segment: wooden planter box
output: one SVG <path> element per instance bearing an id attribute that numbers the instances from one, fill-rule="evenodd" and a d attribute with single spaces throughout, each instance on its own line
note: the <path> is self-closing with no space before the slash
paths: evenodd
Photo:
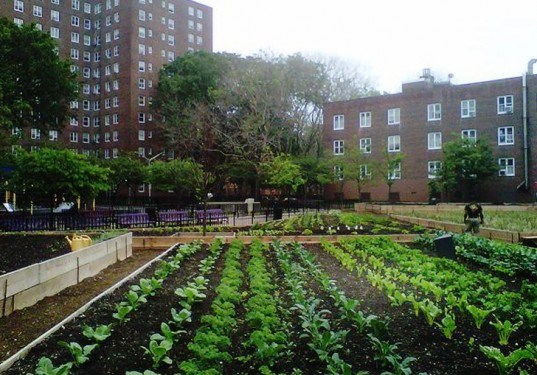
<path id="1" fill-rule="evenodd" d="M 0 317 L 6 316 L 15 311 L 33 305 L 45 297 L 54 295 L 68 287 L 74 285 L 87 278 L 95 275 L 105 268 L 114 263 L 132 256 L 132 233 L 129 233 L 76 251 L 62 256 L 29 266 L 0 276 Z"/>

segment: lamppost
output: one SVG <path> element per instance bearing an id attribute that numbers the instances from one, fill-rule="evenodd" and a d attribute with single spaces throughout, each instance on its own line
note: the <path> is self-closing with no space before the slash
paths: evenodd
<path id="1" fill-rule="evenodd" d="M 148 165 L 149 166 L 150 166 L 152 161 L 153 161 L 165 153 L 163 152 L 160 153 L 150 158 L 148 158 L 142 155 L 143 158 L 147 161 Z M 152 191 L 152 186 L 151 181 L 148 185 L 148 193 L 149 203 L 151 203 Z"/>
<path id="2" fill-rule="evenodd" d="M 213 194 L 209 192 L 206 196 L 204 200 L 204 204 L 203 225 L 203 236 L 206 236 L 207 216 L 207 201 L 211 199 L 213 196 Z"/>

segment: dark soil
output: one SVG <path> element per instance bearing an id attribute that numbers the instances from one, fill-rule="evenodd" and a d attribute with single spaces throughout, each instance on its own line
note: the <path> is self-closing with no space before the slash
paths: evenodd
<path id="1" fill-rule="evenodd" d="M 18 269 L 26 267 L 35 263 L 41 262 L 70 252 L 70 248 L 66 240 L 64 235 L 46 235 L 24 234 L 16 235 L 0 235 L 0 275 L 11 272 Z"/>
<path id="2" fill-rule="evenodd" d="M 479 344 L 498 346 L 496 333 L 491 326 L 485 326 L 479 331 L 469 319 L 457 316 L 457 329 L 453 339 L 448 341 L 436 327 L 428 327 L 422 315 L 415 317 L 413 311 L 406 307 L 392 307 L 387 298 L 365 279 L 343 269 L 338 261 L 323 251 L 319 245 L 307 244 L 306 248 L 316 256 L 317 261 L 347 296 L 362 301 L 361 309 L 389 320 L 389 343 L 398 343 L 398 353 L 404 357 L 413 357 L 417 359 L 410 365 L 414 373 L 426 372 L 431 375 L 490 375 L 498 373 L 493 364 L 480 352 L 478 347 L 469 348 L 469 340 L 474 336 Z M 160 323 L 170 320 L 170 309 L 178 306 L 174 290 L 198 273 L 197 264 L 208 254 L 205 250 L 182 262 L 181 270 L 165 281 L 165 287 L 132 315 L 132 319 L 121 326 L 116 326 L 112 336 L 93 353 L 90 362 L 72 372 L 78 374 L 124 374 L 128 370 L 141 370 L 151 368 L 151 362 L 140 347 L 148 345 L 151 334 L 158 332 Z M 71 360 L 65 350 L 58 347 L 57 340 L 74 341 L 87 345 L 88 340 L 81 335 L 83 325 L 107 324 L 113 321 L 112 314 L 115 310 L 115 304 L 122 300 L 127 287 L 123 287 L 101 301 L 76 320 L 69 324 L 31 351 L 28 357 L 8 370 L 5 374 L 23 374 L 33 372 L 40 357 L 47 354 L 57 365 Z M 293 368 L 298 368 L 308 375 L 325 373 L 325 368 L 301 336 L 300 321 L 291 309 L 293 303 L 288 299 L 285 282 L 272 253 L 268 252 L 267 259 L 275 274 L 274 281 L 288 311 L 287 319 L 291 322 L 290 338 L 294 344 L 290 353 L 273 367 L 280 373 L 291 373 Z M 313 280 L 308 280 L 308 289 L 323 300 L 319 307 L 331 311 L 334 328 L 351 330 L 340 356 L 351 364 L 355 371 L 366 370 L 373 374 L 379 374 L 383 371 L 373 359 L 374 355 L 367 337 L 357 332 L 349 323 L 339 318 L 339 314 L 332 301 Z M 217 262 L 215 271 L 210 275 L 206 299 L 193 308 L 192 322 L 183 327 L 186 331 L 175 345 L 170 355 L 174 360 L 174 364 L 161 366 L 157 372 L 161 374 L 177 374 L 177 364 L 191 356 L 187 346 L 194 336 L 204 314 L 208 314 L 220 279 L 224 255 Z M 242 345 L 249 333 L 244 321 L 245 310 L 242 305 L 237 311 L 238 324 L 231 339 L 234 345 L 230 352 L 235 358 L 247 354 Z M 505 353 L 514 350 L 530 340 L 535 340 L 536 334 L 527 330 L 518 332 L 511 338 L 509 347 L 501 349 Z M 236 360 L 224 366 L 224 374 L 259 374 L 258 370 Z M 8 329 L 12 333 L 0 338 L 1 343 L 12 340 L 17 329 L 23 324 L 30 326 L 35 323 L 30 320 Z M 527 360 L 520 368 L 524 368 L 531 374 L 537 374 L 537 364 L 529 364 Z M 243 270 L 246 278 L 247 248 L 243 251 Z M 139 277 L 149 277 L 155 269 L 149 269 Z M 4 324 L 10 320 L 0 320 L 0 336 L 4 329 Z M 36 308 L 35 322 L 39 322 L 41 309 Z M 244 289 L 246 293 L 247 283 L 245 278 Z"/>

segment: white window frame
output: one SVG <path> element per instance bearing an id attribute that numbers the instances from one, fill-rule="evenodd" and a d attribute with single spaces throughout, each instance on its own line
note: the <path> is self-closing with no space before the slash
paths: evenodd
<path id="1" fill-rule="evenodd" d="M 372 171 L 369 165 L 367 164 L 360 164 L 359 167 L 360 179 L 364 180 L 365 179 L 371 179 L 372 177 Z"/>
<path id="2" fill-rule="evenodd" d="M 401 150 L 401 139 L 400 135 L 394 135 L 392 136 L 388 136 L 388 140 L 387 151 L 390 152 L 400 152 Z"/>
<path id="3" fill-rule="evenodd" d="M 360 127 L 371 127 L 372 117 L 372 116 L 371 112 L 360 112 L 359 117 L 359 121 Z"/>
<path id="4" fill-rule="evenodd" d="M 461 139 L 469 139 L 475 142 L 477 139 L 477 130 L 475 129 L 465 129 L 461 130 Z M 473 137 L 472 135 L 473 132 Z"/>
<path id="5" fill-rule="evenodd" d="M 391 170 L 389 176 L 390 180 L 396 180 L 401 179 L 401 164 L 400 162 L 395 166 L 394 167 L 392 171 Z"/>
<path id="6" fill-rule="evenodd" d="M 470 99 L 466 100 L 462 100 L 461 103 L 461 118 L 469 118 L 476 117 L 476 100 L 474 99 Z"/>
<path id="7" fill-rule="evenodd" d="M 437 160 L 433 161 L 428 161 L 428 178 L 430 179 L 434 179 L 438 177 L 438 171 L 440 170 L 442 166 L 442 162 Z"/>
<path id="8" fill-rule="evenodd" d="M 508 145 L 513 145 L 515 144 L 514 135 L 514 127 L 512 126 L 506 126 L 504 127 L 499 127 L 498 130 L 498 144 L 499 146 Z"/>
<path id="9" fill-rule="evenodd" d="M 360 138 L 359 143 L 360 151 L 363 153 L 367 154 L 371 153 L 372 138 Z"/>
<path id="10" fill-rule="evenodd" d="M 400 108 L 391 108 L 393 109 L 388 109 L 387 115 L 388 119 L 388 125 L 396 125 L 400 124 Z"/>
<path id="11" fill-rule="evenodd" d="M 345 118 L 343 114 L 333 115 L 333 130 L 343 130 L 344 128 Z"/>
<path id="12" fill-rule="evenodd" d="M 442 110 L 441 109 L 441 103 L 431 103 L 433 104 L 428 104 L 427 109 L 427 117 L 428 121 L 440 121 L 442 116 L 441 115 Z"/>
<path id="13" fill-rule="evenodd" d="M 497 114 L 509 114 L 513 113 L 514 109 L 514 99 L 513 95 L 505 95 L 503 96 L 498 96 L 497 99 Z"/>
<path id="14" fill-rule="evenodd" d="M 499 158 L 498 160 L 499 170 L 498 175 L 502 177 L 510 177 L 515 176 L 515 158 Z"/>
<path id="15" fill-rule="evenodd" d="M 442 149 L 442 133 L 440 132 L 430 132 L 432 133 L 428 133 L 428 150 L 435 150 Z"/>
<path id="16" fill-rule="evenodd" d="M 336 155 L 344 155 L 344 140 L 334 140 L 333 143 L 333 154 Z"/>

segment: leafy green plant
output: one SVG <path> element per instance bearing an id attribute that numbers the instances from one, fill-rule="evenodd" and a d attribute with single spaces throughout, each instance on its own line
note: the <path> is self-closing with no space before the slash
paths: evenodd
<path id="1" fill-rule="evenodd" d="M 456 328 L 455 315 L 451 313 L 446 312 L 446 313 L 445 317 L 441 320 L 441 324 L 437 323 L 436 323 L 440 328 L 447 339 L 451 339 Z"/>
<path id="2" fill-rule="evenodd" d="M 68 343 L 64 341 L 59 341 L 58 344 L 62 347 L 66 348 L 69 352 L 73 358 L 75 366 L 78 366 L 88 361 L 90 353 L 99 345 L 95 344 L 82 346 L 76 342 L 72 342 Z"/>
<path id="3" fill-rule="evenodd" d="M 513 332 L 517 331 L 520 326 L 522 326 L 523 322 L 519 322 L 512 324 L 509 320 L 501 321 L 495 316 L 496 322 L 489 322 L 497 331 L 499 337 L 499 341 L 500 345 L 508 345 L 508 341 L 510 336 Z"/>
<path id="4" fill-rule="evenodd" d="M 83 329 L 83 335 L 88 338 L 98 343 L 102 342 L 107 339 L 111 335 L 112 329 L 112 324 L 108 324 L 110 325 L 101 325 L 94 329 L 94 328 L 86 325 Z"/>
<path id="5" fill-rule="evenodd" d="M 128 371 L 127 370 L 126 375 L 159 375 L 159 374 L 154 372 L 150 370 L 146 370 L 142 373 L 137 371 Z"/>
<path id="6" fill-rule="evenodd" d="M 192 313 L 188 310 L 186 309 L 182 309 L 178 313 L 176 309 L 172 308 L 171 310 L 171 314 L 173 322 L 178 326 L 180 326 L 185 322 L 190 322 Z"/>
<path id="7" fill-rule="evenodd" d="M 519 362 L 524 359 L 533 359 L 536 357 L 526 348 L 520 348 L 510 353 L 507 356 L 502 353 L 500 349 L 495 347 L 487 346 L 480 345 L 480 350 L 490 359 L 494 362 L 498 370 L 500 375 L 505 375 L 510 374 Z"/>
<path id="8" fill-rule="evenodd" d="M 70 362 L 62 365 L 58 367 L 55 367 L 50 359 L 46 357 L 41 357 L 38 363 L 38 366 L 35 371 L 35 375 L 68 375 L 74 363 Z"/>
<path id="9" fill-rule="evenodd" d="M 172 364 L 172 359 L 166 354 L 172 349 L 173 345 L 173 341 L 166 339 L 159 341 L 152 339 L 149 344 L 149 348 L 143 347 L 144 353 L 150 356 L 153 362 L 153 368 L 158 368 L 161 362 L 168 364 Z"/>
<path id="10" fill-rule="evenodd" d="M 123 304 L 124 303 L 118 303 L 120 304 L 116 304 L 116 312 L 111 315 L 116 319 L 119 320 L 120 324 L 122 324 L 129 320 L 128 319 L 127 317 L 129 313 L 133 310 L 132 306 Z"/>
<path id="11" fill-rule="evenodd" d="M 487 310 L 483 309 L 481 309 L 473 305 L 467 305 L 466 307 L 467 311 L 471 314 L 473 318 L 477 328 L 480 329 L 481 327 L 488 315 L 494 311 L 494 309 Z"/>
<path id="12" fill-rule="evenodd" d="M 432 326 L 437 317 L 442 313 L 442 310 L 436 306 L 436 304 L 428 299 L 425 300 L 420 302 L 419 301 L 419 306 L 420 310 L 423 313 L 426 320 L 429 325 Z"/>

